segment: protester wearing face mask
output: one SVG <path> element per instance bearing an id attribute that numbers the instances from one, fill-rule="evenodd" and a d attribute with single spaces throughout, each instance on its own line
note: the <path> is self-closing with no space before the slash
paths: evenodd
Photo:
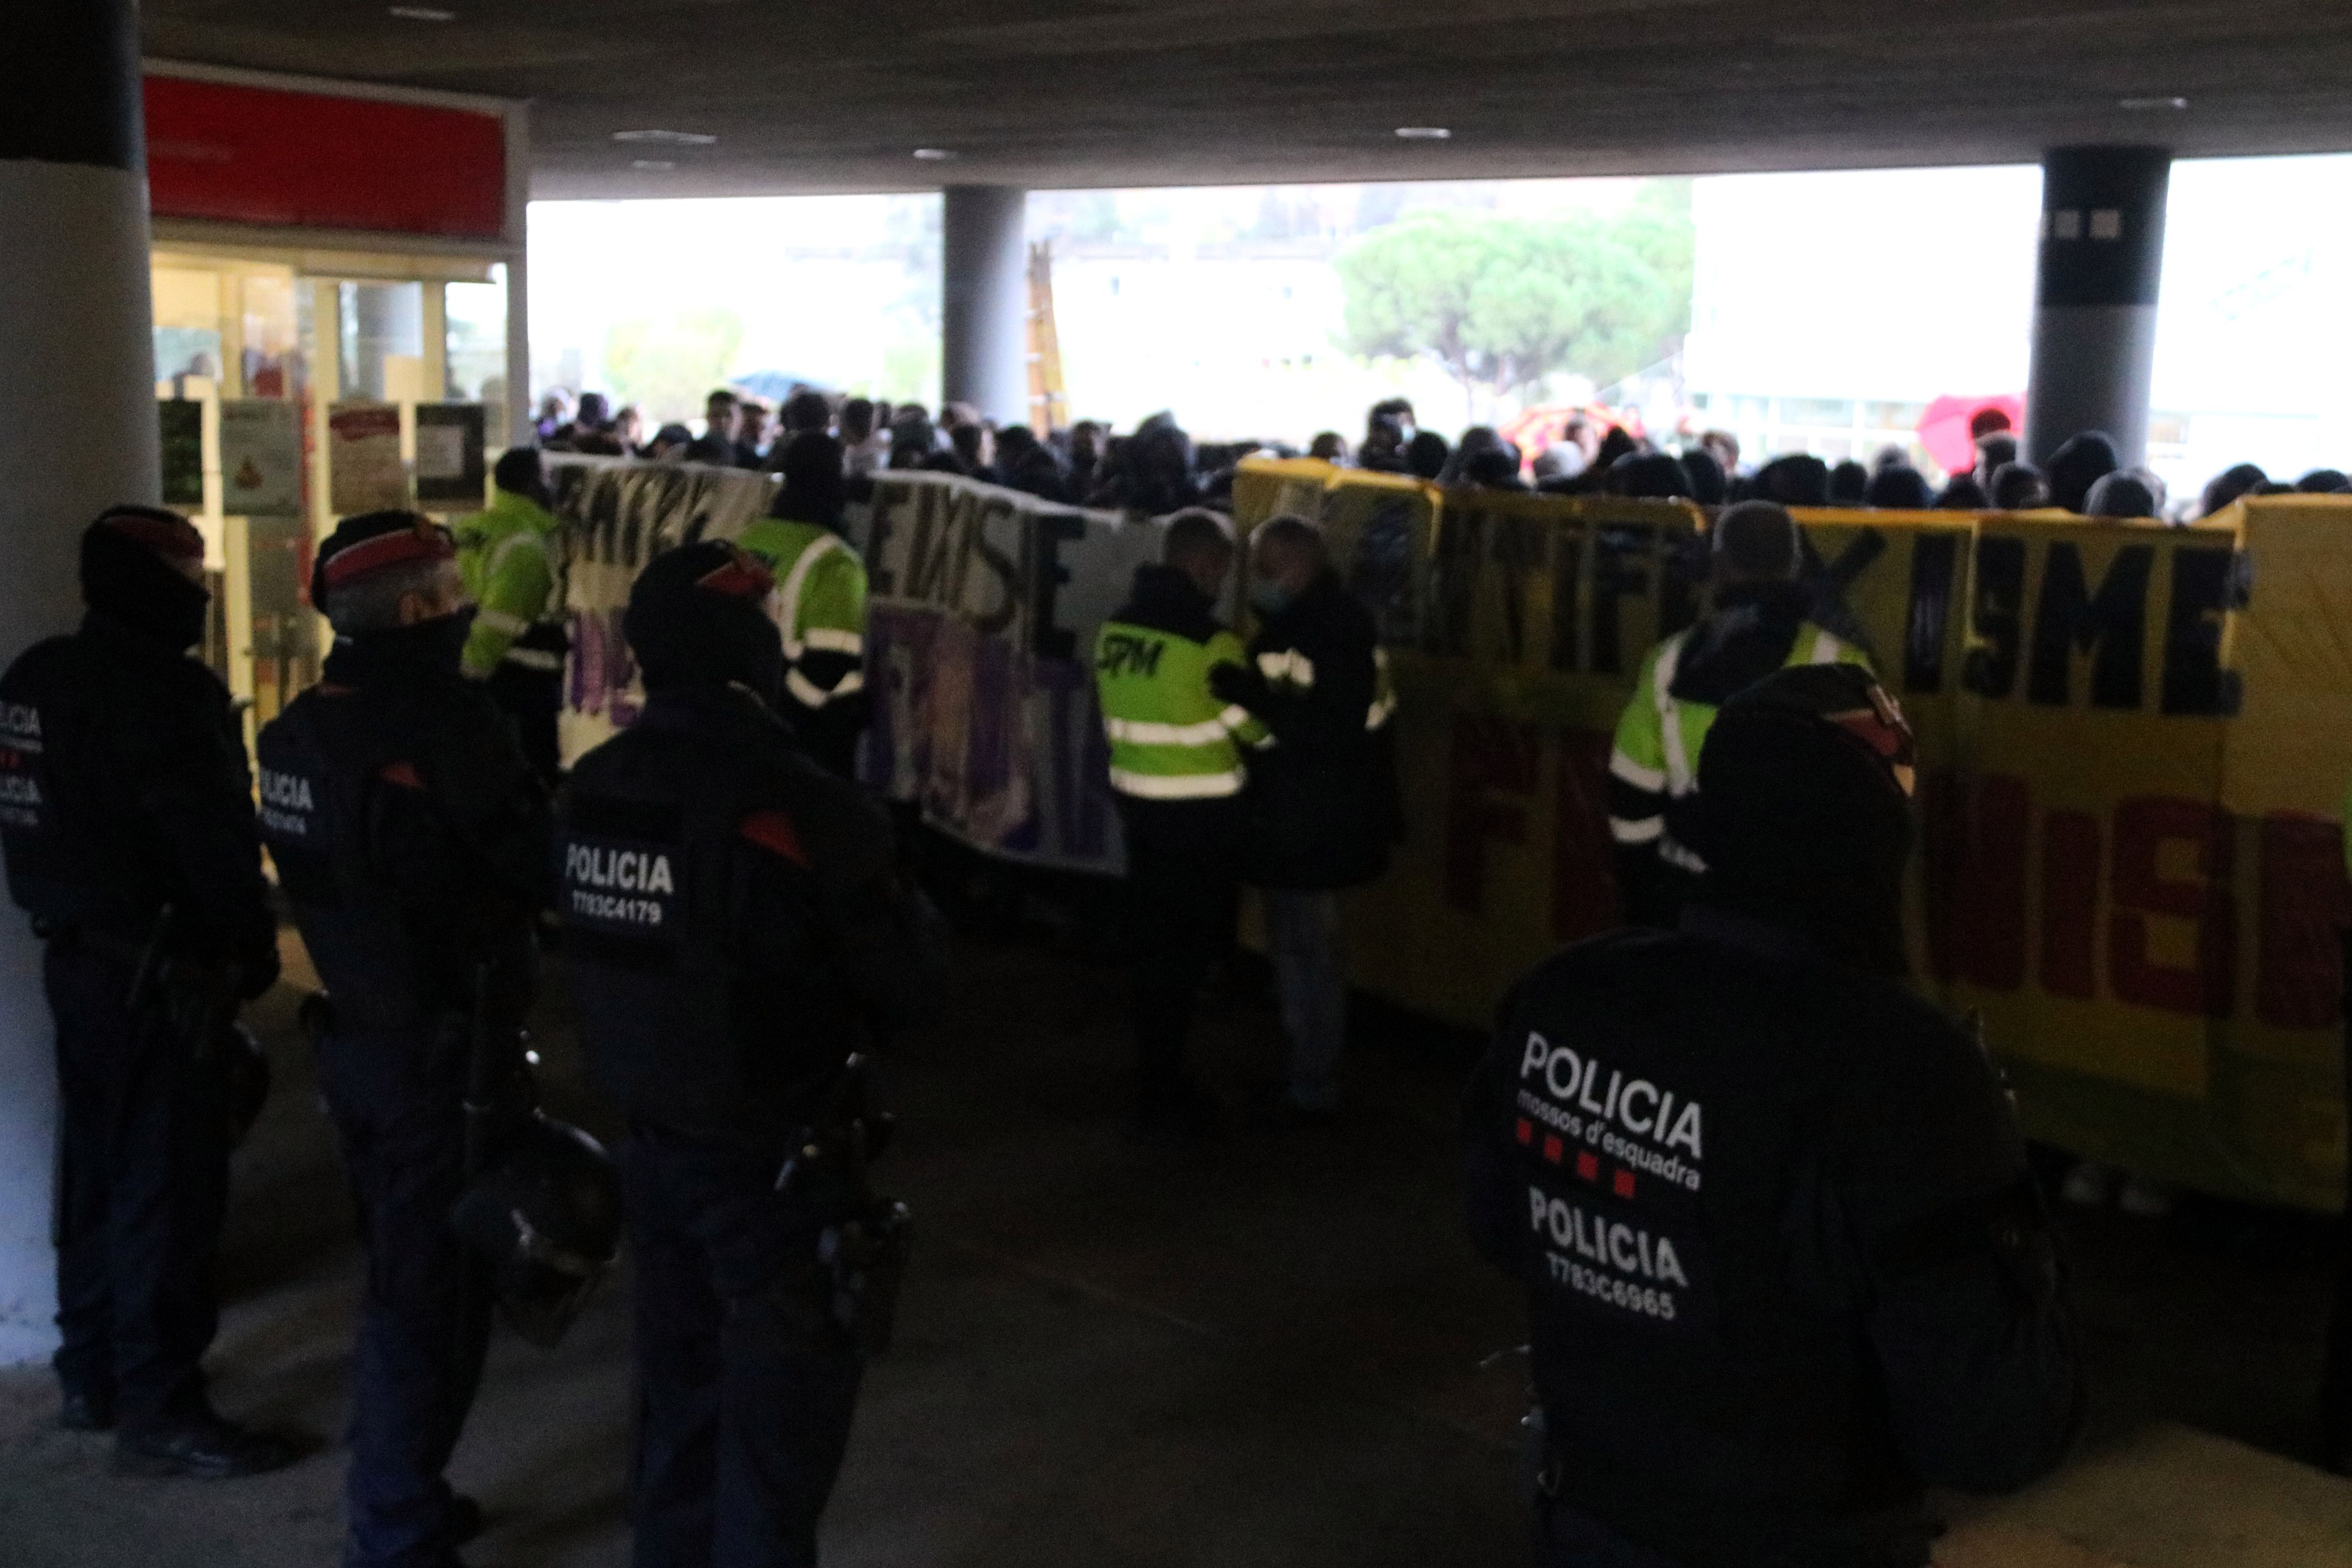
<path id="1" fill-rule="evenodd" d="M 468 1072 L 474 1049 L 515 1039 L 535 988 L 533 925 L 545 900 L 550 826 L 547 797 L 497 701 L 459 668 L 475 617 L 448 532 L 413 512 L 386 511 L 349 518 L 321 544 L 311 595 L 336 633 L 320 680 L 260 732 L 262 830 L 308 951 L 332 1001 L 318 1049 L 321 1087 L 342 1145 L 370 1257 L 354 1365 L 346 1563 L 352 1568 L 448 1568 L 458 1542 L 479 1527 L 479 1509 L 451 1492 L 444 1475 L 479 1379 L 491 1312 L 488 1273 L 463 1250 L 448 1217 L 467 1182 Z M 525 1070 L 517 1059 L 496 1081 L 513 1084 Z"/>
<path id="2" fill-rule="evenodd" d="M 1401 811 L 1390 730 L 1394 700 L 1376 623 L 1332 569 L 1321 528 L 1303 518 L 1282 514 L 1260 525 L 1252 535 L 1250 598 L 1259 622 L 1244 663 L 1212 671 L 1212 690 L 1266 727 L 1268 741 L 1254 753 L 1244 800 L 1242 879 L 1265 890 L 1268 931 L 1290 1058 L 1281 1112 L 1297 1122 L 1328 1122 L 1339 1110 L 1337 1069 L 1346 1031 L 1346 987 L 1338 893 L 1378 878 L 1401 831 Z"/>

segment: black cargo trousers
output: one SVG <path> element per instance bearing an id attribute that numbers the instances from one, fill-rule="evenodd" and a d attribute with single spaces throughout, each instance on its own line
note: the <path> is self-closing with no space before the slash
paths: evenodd
<path id="1" fill-rule="evenodd" d="M 219 1071 L 190 1038 L 157 1015 L 133 1016 L 130 1006 L 142 956 L 138 943 L 68 927 L 51 935 L 44 960 L 45 988 L 56 1026 L 60 1110 L 56 1228 L 60 1345 L 53 1363 L 65 1390 L 116 1412 L 121 1426 L 133 1433 L 201 1415 L 209 1408 L 200 1364 L 218 1329 L 214 1270 L 228 1187 L 228 1133 Z"/>

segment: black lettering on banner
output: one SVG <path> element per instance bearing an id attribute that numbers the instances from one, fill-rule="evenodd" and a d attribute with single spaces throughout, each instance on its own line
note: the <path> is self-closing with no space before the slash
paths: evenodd
<path id="1" fill-rule="evenodd" d="M 2135 710 L 2140 707 L 2147 595 L 2154 554 L 2152 544 L 2128 545 L 2118 548 L 2095 595 L 2088 589 L 2079 545 L 2054 541 L 2049 545 L 2034 621 L 2027 696 L 2036 703 L 2065 705 L 2070 700 L 2072 658 L 2078 652 L 2092 657 L 2090 702 L 2100 708 Z"/>
<path id="2" fill-rule="evenodd" d="M 952 492 L 945 486 L 928 485 L 918 488 L 914 529 L 908 544 L 904 594 L 907 598 L 935 604 L 946 605 L 944 586 L 949 569 L 948 520 L 945 516 Z"/>
<path id="3" fill-rule="evenodd" d="M 897 511 L 911 486 L 877 481 L 873 488 L 866 534 L 866 552 L 871 595 L 881 599 L 898 596 L 897 574 L 889 566 L 889 542 L 896 531 Z"/>
<path id="4" fill-rule="evenodd" d="M 1554 671 L 1571 671 L 1580 668 L 1579 647 L 1581 619 L 1578 599 L 1583 571 L 1583 553 L 1588 533 L 1580 524 L 1569 522 L 1552 531 L 1552 630 L 1549 664 Z"/>
<path id="5" fill-rule="evenodd" d="M 2164 714 L 2235 716 L 2243 698 L 2240 675 L 2221 668 L 2222 620 L 2232 605 L 2232 586 L 2239 574 L 2237 552 L 2231 547 L 2176 547 L 2171 552 L 2172 580 L 2167 621 L 2159 708 Z"/>
<path id="6" fill-rule="evenodd" d="M 1658 602 L 1658 635 L 1662 639 L 1693 626 L 1699 617 L 1699 590 L 1707 579 L 1711 563 L 1707 540 L 1698 532 L 1677 533 L 1661 531 Z"/>
<path id="7" fill-rule="evenodd" d="M 628 540 L 622 540 L 623 522 L 620 490 L 612 469 L 593 469 L 587 480 L 588 489 L 585 500 L 585 521 L 592 532 L 601 532 L 615 540 L 620 563 L 633 567 L 640 563 L 634 529 Z"/>
<path id="8" fill-rule="evenodd" d="M 1591 670 L 1597 674 L 1622 675 L 1626 665 L 1622 641 L 1621 599 L 1647 594 L 1650 579 L 1643 566 L 1654 550 L 1656 531 L 1652 526 L 1627 524 L 1603 524 L 1595 536 L 1591 607 L 1592 643 Z"/>
<path id="9" fill-rule="evenodd" d="M 1943 689 L 1944 664 L 1959 541 L 1958 534 L 1921 532 L 1914 536 L 1912 565 L 1906 611 L 1904 683 L 1906 694 L 1938 694 Z"/>
<path id="10" fill-rule="evenodd" d="M 1057 623 L 1058 588 L 1069 581 L 1069 568 L 1062 563 L 1059 552 L 1063 541 L 1084 540 L 1085 519 L 1076 512 L 1044 512 L 1031 515 L 1028 521 L 1034 605 L 1033 652 L 1039 658 L 1068 659 L 1076 656 L 1076 633 Z"/>
<path id="11" fill-rule="evenodd" d="M 986 524 L 991 517 L 1017 521 L 1020 515 L 1012 500 L 945 485 L 917 486 L 914 526 L 908 545 L 901 595 L 967 619 L 984 636 L 1001 633 L 1015 622 L 1023 603 L 1024 564 L 987 540 Z M 969 594 L 976 563 L 998 585 L 994 605 L 975 613 L 970 606 Z"/>
<path id="12" fill-rule="evenodd" d="M 1472 510 L 1454 511 L 1441 511 L 1433 565 L 1435 614 L 1431 617 L 1427 650 L 1435 655 L 1467 657 L 1481 562 L 1485 556 L 1486 513 Z"/>
<path id="13" fill-rule="evenodd" d="M 1888 549 L 1885 536 L 1878 530 L 1864 528 L 1846 542 L 1835 560 L 1823 563 L 1808 574 L 1812 592 L 1809 616 L 1817 626 L 1876 659 L 1866 627 L 1846 604 L 1845 594 Z M 1811 536 L 1803 536 L 1806 554 L 1812 563 L 1821 561 Z"/>
<path id="14" fill-rule="evenodd" d="M 1503 514 L 1496 519 L 1491 558 L 1500 575 L 1504 663 L 1515 665 L 1522 659 L 1526 639 L 1527 584 L 1538 565 L 1545 525 L 1534 519 Z"/>
<path id="15" fill-rule="evenodd" d="M 1017 529 L 1024 527 L 1024 514 L 1009 500 L 999 497 L 976 497 L 966 527 L 965 542 L 966 562 L 958 573 L 958 599 L 961 602 L 970 557 L 975 553 L 999 584 L 998 606 L 974 618 L 976 628 L 983 635 L 993 636 L 1003 632 L 1016 621 L 1024 600 L 1022 564 L 990 541 L 986 524 L 992 519 L 1009 522 Z"/>
<path id="16" fill-rule="evenodd" d="M 1963 685 L 1972 694 L 1991 699 L 2008 698 L 2013 688 L 2022 646 L 2023 590 L 2026 558 L 2025 541 L 2013 537 L 1980 536 L 1976 545 L 1971 616 L 1972 647 L 1964 671 Z"/>

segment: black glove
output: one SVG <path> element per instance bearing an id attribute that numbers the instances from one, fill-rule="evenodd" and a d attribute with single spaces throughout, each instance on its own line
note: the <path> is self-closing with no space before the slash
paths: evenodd
<path id="1" fill-rule="evenodd" d="M 1212 667 L 1209 672 L 1207 684 L 1212 694 L 1221 701 L 1253 709 L 1261 702 L 1265 694 L 1265 683 L 1255 671 L 1239 664 L 1222 663 Z"/>

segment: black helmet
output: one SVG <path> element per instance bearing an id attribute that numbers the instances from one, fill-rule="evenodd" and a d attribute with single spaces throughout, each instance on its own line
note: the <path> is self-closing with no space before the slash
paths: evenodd
<path id="1" fill-rule="evenodd" d="M 1911 805 L 1916 744 L 1897 703 L 1867 673 L 1853 665 L 1832 664 L 1787 668 L 1744 689 L 1723 705 L 1706 739 L 1697 768 L 1708 900 L 1808 933 L 1831 956 L 1882 974 L 1904 971 L 1903 886 L 1912 838 Z"/>
<path id="2" fill-rule="evenodd" d="M 452 1209 L 450 1223 L 463 1244 L 492 1266 L 492 1289 L 509 1323 L 524 1340 L 546 1349 L 558 1343 L 617 1254 L 622 1219 L 619 1180 L 613 1160 L 593 1137 L 577 1128 L 535 1112 L 518 1124 L 499 1158 L 469 1184 Z"/>
<path id="3" fill-rule="evenodd" d="M 257 1036 L 242 1023 L 232 1020 L 218 1033 L 214 1045 L 221 1068 L 223 1104 L 226 1119 L 229 1148 L 240 1147 L 257 1121 L 268 1099 L 271 1086 L 271 1068 Z"/>

